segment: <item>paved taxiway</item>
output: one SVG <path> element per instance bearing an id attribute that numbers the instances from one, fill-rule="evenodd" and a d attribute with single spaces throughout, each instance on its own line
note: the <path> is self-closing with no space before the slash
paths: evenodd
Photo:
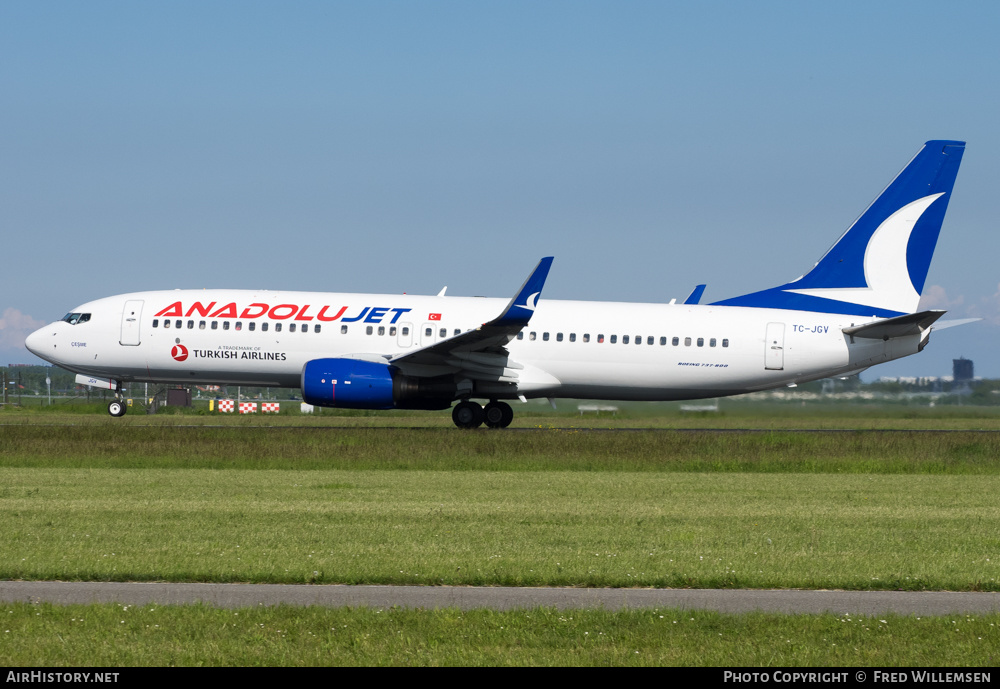
<path id="1" fill-rule="evenodd" d="M 882 614 L 887 613 L 923 615 L 1000 612 L 1000 593 L 970 592 L 652 589 L 380 586 L 243 584 L 60 582 L 0 581 L 0 602 L 45 602 L 57 604 L 121 603 L 129 605 L 202 603 L 225 608 L 280 605 L 373 607 L 489 609 L 504 610 L 536 607 L 621 609 L 626 608 L 669 608 L 711 610 L 728 613 L 756 611 L 788 613 Z"/>

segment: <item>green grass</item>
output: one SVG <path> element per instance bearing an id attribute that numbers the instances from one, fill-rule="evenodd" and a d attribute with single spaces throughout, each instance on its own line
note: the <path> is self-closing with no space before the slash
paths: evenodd
<path id="1" fill-rule="evenodd" d="M 262 417 L 135 415 L 113 421 L 98 410 L 92 415 L 0 410 L 0 578 L 19 579 L 795 588 L 1000 590 L 1000 433 L 913 433 L 917 429 L 997 429 L 1000 418 L 993 409 L 877 407 L 773 408 L 744 405 L 713 416 L 627 408 L 616 418 L 557 413 L 521 414 L 519 424 L 543 428 L 521 432 L 456 431 L 446 414 L 412 413 Z M 218 610 L 202 606 L 60 606 L 0 605 L 0 660 L 9 665 L 449 665 L 996 666 L 998 616 L 917 619 L 658 611 L 428 611 L 298 608 Z M 769 428 L 763 433 L 675 432 L 666 428 Z M 794 433 L 800 428 L 857 429 L 849 433 Z M 651 429 L 606 434 L 600 427 Z"/>
<path id="2" fill-rule="evenodd" d="M 807 433 L 778 430 L 757 433 L 653 430 L 606 432 L 598 430 L 462 431 L 452 428 L 293 428 L 120 425 L 111 419 L 98 424 L 48 426 L 40 425 L 0 425 L 0 467 L 105 468 L 332 469 L 511 471 L 570 471 L 850 473 L 1000 475 L 1000 433 L 962 432 L 937 433 L 860 431 Z"/>
<path id="3" fill-rule="evenodd" d="M 1000 509 L 996 476 L 576 471 L 195 470 L 78 468 L 0 468 L 0 578 L 83 580 L 574 586 L 1000 590 Z"/>
<path id="4" fill-rule="evenodd" d="M 726 666 L 730 667 L 873 666 L 988 668 L 998 665 L 1000 614 L 945 617 L 790 615 L 755 613 L 732 615 L 664 609 L 616 612 L 589 610 L 562 611 L 544 608 L 514 612 L 441 610 L 291 608 L 218 609 L 202 606 L 42 605 L 10 604 L 0 607 L 0 659 L 7 666 L 120 667 L 137 666 L 401 665 L 422 666 L 465 665 L 490 666 Z"/>
<path id="5" fill-rule="evenodd" d="M 797 429 L 920 430 L 930 428 L 956 430 L 1000 430 L 1000 406 L 928 406 L 924 404 L 891 404 L 874 401 L 806 403 L 781 403 L 728 397 L 719 401 L 720 412 L 682 412 L 679 403 L 612 403 L 620 409 L 617 413 L 578 413 L 578 400 L 560 400 L 556 412 L 545 402 L 532 401 L 524 405 L 514 403 L 514 428 L 562 427 L 583 428 L 730 428 Z M 235 415 L 208 412 L 206 402 L 196 401 L 193 409 L 163 407 L 157 415 L 147 415 L 142 407 L 134 407 L 122 419 L 109 419 L 105 403 L 88 403 L 77 401 L 44 407 L 5 407 L 0 410 L 0 424 L 50 424 L 54 423 L 136 425 L 219 425 L 238 428 L 265 426 L 348 427 L 407 427 L 454 428 L 449 411 L 430 412 L 406 410 L 378 411 L 318 409 L 316 414 L 299 414 L 299 402 L 282 402 L 282 414 Z"/>

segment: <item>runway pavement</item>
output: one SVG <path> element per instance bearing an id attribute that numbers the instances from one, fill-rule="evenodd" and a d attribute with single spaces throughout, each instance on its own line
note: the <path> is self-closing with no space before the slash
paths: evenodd
<path id="1" fill-rule="evenodd" d="M 0 581 L 0 602 L 45 602 L 57 604 L 116 602 L 129 605 L 202 603 L 227 608 L 278 605 L 344 607 L 458 608 L 463 609 L 485 608 L 504 610 L 544 607 L 620 610 L 626 608 L 669 608 L 711 610 L 727 613 L 756 611 L 790 613 L 842 613 L 873 615 L 887 613 L 929 615 L 1000 612 L 1000 593 L 958 592 L 660 589 L 379 586 L 243 584 L 64 582 Z"/>

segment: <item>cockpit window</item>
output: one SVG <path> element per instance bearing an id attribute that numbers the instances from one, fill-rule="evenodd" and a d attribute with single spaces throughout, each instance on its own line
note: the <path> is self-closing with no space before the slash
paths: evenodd
<path id="1" fill-rule="evenodd" d="M 72 325 L 87 322 L 91 319 L 91 313 L 68 313 L 62 320 Z"/>

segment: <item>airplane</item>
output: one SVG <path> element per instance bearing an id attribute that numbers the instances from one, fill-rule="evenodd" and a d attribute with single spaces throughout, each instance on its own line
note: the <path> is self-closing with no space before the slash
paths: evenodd
<path id="1" fill-rule="evenodd" d="M 28 336 L 24 345 L 35 355 L 77 374 L 77 382 L 116 391 L 107 411 L 114 417 L 124 416 L 123 385 L 133 382 L 191 385 L 240 385 L 300 388 L 304 402 L 323 407 L 362 409 L 452 409 L 452 419 L 459 428 L 507 428 L 515 415 L 508 400 L 569 398 L 662 401 L 731 396 L 857 373 L 871 366 L 917 353 L 927 345 L 931 331 L 973 320 L 938 322 L 944 310 L 916 311 L 964 150 L 964 141 L 929 140 L 807 274 L 776 287 L 701 305 L 702 284 L 681 304 L 595 302 L 540 299 L 553 258 L 543 258 L 511 299 L 435 296 L 214 289 L 136 292 L 89 301 Z"/>

